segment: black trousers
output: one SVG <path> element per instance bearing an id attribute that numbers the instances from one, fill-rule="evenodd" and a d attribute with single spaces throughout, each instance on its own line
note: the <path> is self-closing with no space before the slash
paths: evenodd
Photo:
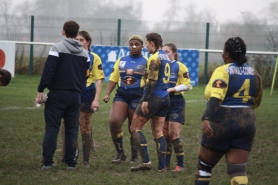
<path id="1" fill-rule="evenodd" d="M 65 124 L 65 163 L 69 166 L 75 166 L 77 158 L 77 151 L 78 153 L 77 146 L 78 139 L 79 119 L 79 114 L 81 99 L 81 93 L 77 91 L 61 90 L 51 90 L 48 94 L 48 99 L 45 105 L 44 115 L 45 119 L 45 133 L 43 143 L 42 145 L 43 149 L 43 164 L 47 166 L 51 166 L 54 162 L 53 163 L 53 158 L 57 145 L 57 138 L 59 131 L 61 123 L 63 117 Z"/>

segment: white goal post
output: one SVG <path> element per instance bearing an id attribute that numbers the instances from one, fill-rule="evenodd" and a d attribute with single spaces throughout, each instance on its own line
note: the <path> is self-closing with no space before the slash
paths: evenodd
<path id="1" fill-rule="evenodd" d="M 276 62 L 273 76 L 272 81 L 271 90 L 270 92 L 270 96 L 272 96 L 273 88 L 274 88 L 275 78 L 277 73 L 278 63 L 278 52 L 271 52 L 253 51 L 247 51 L 247 54 L 255 54 L 272 55 L 276 55 Z M 39 45 L 50 45 L 50 46 L 54 45 L 54 43 L 44 42 L 37 42 L 19 41 L 10 41 L 0 40 L 0 42 L 8 42 L 18 44 L 22 44 Z M 217 53 L 221 53 L 224 51 L 220 50 L 204 49 L 196 49 L 200 51 L 200 52 Z M 182 49 L 186 49 L 184 48 L 179 48 Z"/>

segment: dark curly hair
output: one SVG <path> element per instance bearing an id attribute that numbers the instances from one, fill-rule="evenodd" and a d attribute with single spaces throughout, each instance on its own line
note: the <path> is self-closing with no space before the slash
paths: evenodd
<path id="1" fill-rule="evenodd" d="M 161 34 L 156 33 L 152 32 L 154 33 L 149 33 L 145 36 L 146 40 L 150 42 L 151 41 L 155 44 L 156 50 L 160 47 L 163 47 L 163 41 L 161 36 L 159 35 Z"/>
<path id="2" fill-rule="evenodd" d="M 63 31 L 65 31 L 65 33 L 66 37 L 71 38 L 76 38 L 77 35 L 79 30 L 79 24 L 72 20 L 65 22 L 63 26 Z"/>
<path id="3" fill-rule="evenodd" d="M 234 38 L 230 38 L 225 42 L 224 49 L 225 51 L 229 53 L 232 59 L 240 65 L 241 65 L 247 62 L 246 53 L 246 45 L 243 40 L 242 38 L 238 37 L 232 37 Z"/>
<path id="4" fill-rule="evenodd" d="M 0 82 L 1 86 L 6 86 L 10 83 L 11 79 L 11 77 L 12 77 L 10 72 L 4 69 L 0 69 Z"/>

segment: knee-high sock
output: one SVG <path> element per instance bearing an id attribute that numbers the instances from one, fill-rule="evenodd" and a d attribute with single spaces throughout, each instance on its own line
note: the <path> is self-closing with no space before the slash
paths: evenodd
<path id="1" fill-rule="evenodd" d="M 82 135 L 82 140 L 83 156 L 83 161 L 89 163 L 90 152 L 91 142 L 91 138 L 89 134 L 86 134 Z"/>
<path id="2" fill-rule="evenodd" d="M 158 165 L 158 169 L 160 170 L 164 168 L 165 167 L 166 159 L 166 150 L 167 146 L 166 141 L 163 135 L 160 136 L 155 139 L 157 150 L 159 164 Z"/>
<path id="3" fill-rule="evenodd" d="M 142 162 L 144 163 L 148 163 L 150 161 L 148 153 L 147 144 L 144 134 L 139 130 L 134 130 L 136 131 L 132 131 L 132 137 L 135 144 L 135 145 L 139 151 L 142 158 Z"/>
<path id="4" fill-rule="evenodd" d="M 248 177 L 246 176 L 236 176 L 232 178 L 231 181 L 231 185 L 239 184 L 242 185 L 247 185 L 248 183 Z"/>
<path id="5" fill-rule="evenodd" d="M 116 149 L 117 153 L 124 153 L 123 146 L 123 132 L 120 133 L 119 132 L 115 138 L 112 138 Z"/>
<path id="6" fill-rule="evenodd" d="M 180 138 L 178 138 L 172 141 L 172 142 L 176 156 L 177 160 L 177 166 L 184 167 L 184 149 L 182 144 Z"/>
<path id="7" fill-rule="evenodd" d="M 206 162 L 199 157 L 197 167 L 197 171 L 195 173 L 195 181 L 194 185 L 209 185 L 211 178 L 212 168 L 213 170 L 214 165 L 212 164 L 210 164 Z"/>
<path id="8" fill-rule="evenodd" d="M 136 161 L 138 157 L 138 153 L 137 155 L 138 150 L 133 140 L 132 135 L 130 138 L 131 152 L 131 161 Z"/>
<path id="9" fill-rule="evenodd" d="M 170 139 L 169 138 L 165 138 L 166 140 L 167 145 L 166 158 L 166 167 L 169 168 L 170 168 L 170 164 L 172 151 L 172 143 Z"/>

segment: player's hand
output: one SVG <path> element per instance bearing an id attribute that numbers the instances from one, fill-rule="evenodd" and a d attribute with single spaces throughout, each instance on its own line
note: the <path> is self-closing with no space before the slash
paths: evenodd
<path id="1" fill-rule="evenodd" d="M 202 128 L 203 134 L 207 137 L 212 137 L 213 135 L 213 131 L 210 125 L 210 124 L 209 120 L 203 120 L 202 123 Z"/>
<path id="2" fill-rule="evenodd" d="M 105 95 L 105 98 L 104 96 L 103 100 L 106 104 L 110 99 L 110 95 Z"/>
<path id="3" fill-rule="evenodd" d="M 142 106 L 141 107 L 143 114 L 145 114 L 145 115 L 149 113 L 148 106 L 148 102 L 142 102 Z"/>
<path id="4" fill-rule="evenodd" d="M 167 90 L 168 94 L 172 92 L 175 92 L 175 88 L 168 88 Z"/>
<path id="5" fill-rule="evenodd" d="M 98 110 L 99 106 L 99 101 L 95 100 L 94 100 L 91 105 L 90 108 L 92 110 L 95 112 Z"/>

